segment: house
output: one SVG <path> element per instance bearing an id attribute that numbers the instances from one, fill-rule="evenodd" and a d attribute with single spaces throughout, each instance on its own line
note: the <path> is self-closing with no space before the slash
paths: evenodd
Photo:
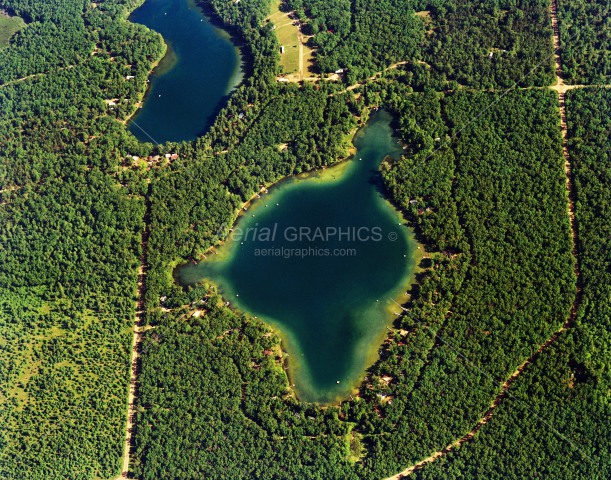
<path id="1" fill-rule="evenodd" d="M 341 68 L 337 70 L 336 69 L 335 74 L 340 74 L 344 73 L 344 69 L 342 68 Z"/>

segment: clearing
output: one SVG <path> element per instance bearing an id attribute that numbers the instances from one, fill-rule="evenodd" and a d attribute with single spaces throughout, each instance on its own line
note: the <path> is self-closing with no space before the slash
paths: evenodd
<path id="1" fill-rule="evenodd" d="M 0 49 L 8 46 L 10 38 L 17 32 L 22 29 L 26 25 L 23 19 L 17 16 L 10 16 L 7 12 L 0 10 Z"/>
<path id="2" fill-rule="evenodd" d="M 308 38 L 303 35 L 300 29 L 301 22 L 292 11 L 287 11 L 288 9 L 283 0 L 273 0 L 271 7 L 271 12 L 265 21 L 273 23 L 278 40 L 281 47 L 280 58 L 280 64 L 283 70 L 281 75 L 282 81 L 297 82 L 304 80 L 314 61 L 314 50 L 306 45 Z"/>

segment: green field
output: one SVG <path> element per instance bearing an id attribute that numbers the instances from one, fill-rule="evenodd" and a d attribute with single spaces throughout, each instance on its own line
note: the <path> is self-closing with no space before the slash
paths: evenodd
<path id="1" fill-rule="evenodd" d="M 298 28 L 290 24 L 287 25 L 287 18 L 283 17 L 276 28 L 276 35 L 281 46 L 284 46 L 284 53 L 281 54 L 280 64 L 283 68 L 283 72 L 288 74 L 298 72 L 299 68 L 299 51 Z"/>
<path id="2" fill-rule="evenodd" d="M 266 20 L 274 25 L 279 45 L 284 48 L 284 52 L 280 57 L 280 63 L 283 73 L 288 74 L 298 73 L 299 67 L 299 27 L 293 24 L 294 20 L 288 17 L 288 12 L 280 10 L 283 0 L 273 0 L 270 10 L 270 14 Z"/>
<path id="3" fill-rule="evenodd" d="M 4 13 L 0 13 L 0 48 L 6 47 L 8 44 L 10 39 L 14 34 L 25 26 L 25 22 L 20 17 L 14 16 L 9 16 Z"/>

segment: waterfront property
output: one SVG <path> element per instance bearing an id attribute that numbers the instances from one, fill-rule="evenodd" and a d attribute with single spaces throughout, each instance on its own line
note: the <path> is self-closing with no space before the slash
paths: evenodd
<path id="1" fill-rule="evenodd" d="M 403 299 L 413 276 L 415 243 L 400 216 L 385 199 L 380 189 L 378 168 L 384 157 L 397 155 L 403 150 L 393 137 L 388 114 L 380 111 L 356 137 L 357 154 L 351 161 L 304 178 L 285 181 L 257 200 L 247 210 L 230 233 L 230 239 L 213 259 L 185 266 L 178 272 L 181 283 L 189 284 L 204 280 L 217 284 L 225 298 L 232 306 L 266 320 L 279 331 L 289 355 L 289 373 L 300 398 L 326 403 L 348 396 L 362 376 L 367 365 L 374 361 L 396 306 L 392 300 Z"/>

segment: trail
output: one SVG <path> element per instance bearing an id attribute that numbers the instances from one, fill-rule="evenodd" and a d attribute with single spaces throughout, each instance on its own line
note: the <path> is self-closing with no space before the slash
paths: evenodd
<path id="1" fill-rule="evenodd" d="M 578 253 L 578 236 L 575 215 L 575 196 L 572 169 L 569 156 L 565 101 L 565 92 L 573 88 L 580 88 L 584 86 L 569 86 L 564 84 L 562 73 L 560 51 L 560 41 L 557 14 L 557 0 L 551 0 L 550 11 L 554 35 L 553 41 L 556 72 L 556 85 L 552 88 L 558 92 L 559 99 L 560 121 L 563 144 L 564 166 L 566 178 L 566 187 L 568 194 L 567 208 L 570 221 L 573 255 L 575 259 L 574 271 L 577 279 L 575 299 L 569 317 L 562 327 L 537 349 L 535 353 L 522 363 L 515 371 L 501 386 L 501 391 L 494 400 L 485 414 L 475 426 L 466 434 L 443 449 L 432 454 L 428 457 L 386 480 L 398 480 L 408 476 L 412 473 L 437 459 L 446 455 L 450 452 L 473 438 L 478 431 L 492 418 L 497 408 L 508 395 L 509 388 L 525 369 L 537 359 L 539 355 L 555 342 L 563 332 L 573 325 L 582 299 L 582 290 L 580 276 L 580 269 Z"/>
<path id="2" fill-rule="evenodd" d="M 68 66 L 62 67 L 52 71 L 44 72 L 39 73 L 16 79 L 6 82 L 0 85 L 0 89 L 18 83 L 34 78 L 47 75 L 69 69 L 73 68 L 77 65 L 70 65 Z"/>
<path id="3" fill-rule="evenodd" d="M 578 287 L 577 295 L 568 319 L 548 340 L 537 349 L 535 353 L 522 363 L 518 367 L 514 372 L 501 386 L 501 391 L 493 401 L 483 417 L 478 422 L 467 434 L 450 444 L 443 449 L 432 454 L 428 457 L 405 469 L 401 472 L 391 477 L 389 477 L 385 480 L 399 480 L 439 458 L 446 455 L 450 452 L 464 443 L 472 439 L 475 435 L 493 416 L 497 407 L 501 404 L 503 400 L 509 396 L 509 390 L 511 386 L 523 371 L 538 358 L 540 354 L 544 351 L 556 341 L 564 331 L 571 327 L 574 322 L 579 304 L 581 300 L 581 289 Z"/>
<path id="4" fill-rule="evenodd" d="M 384 69 L 377 72 L 370 77 L 362 81 L 349 86 L 345 89 L 339 92 L 334 93 L 340 95 L 353 90 L 362 86 L 366 84 L 366 82 L 375 80 L 381 75 L 386 72 L 397 68 L 400 66 L 405 65 L 409 63 L 408 61 L 401 61 L 393 64 L 389 66 Z"/>
<path id="5" fill-rule="evenodd" d="M 148 268 L 147 257 L 148 247 L 148 243 L 150 232 L 150 202 L 147 195 L 145 202 L 144 228 L 142 232 L 140 266 L 138 272 L 137 304 L 136 308 L 133 331 L 130 376 L 130 381 L 128 397 L 128 407 L 126 427 L 126 435 L 124 445 L 122 467 L 122 472 L 118 479 L 127 479 L 128 478 L 130 460 L 133 447 L 133 429 L 135 413 L 135 404 L 138 392 L 138 375 L 140 371 L 140 357 L 141 345 L 146 328 L 144 324 L 145 320 L 145 310 L 146 276 Z"/>
<path id="6" fill-rule="evenodd" d="M 580 300 L 581 296 L 580 270 L 579 266 L 578 247 L 578 231 L 575 216 L 575 194 L 572 167 L 569 156 L 568 144 L 567 119 L 565 101 L 565 92 L 571 88 L 565 85 L 562 75 L 561 59 L 560 54 L 560 43 L 559 30 L 557 16 L 557 4 L 558 0 L 552 0 L 550 10 L 554 35 L 554 52 L 557 80 L 555 89 L 558 92 L 559 102 L 561 133 L 563 138 L 563 152 L 565 163 L 566 186 L 568 194 L 568 208 L 573 246 L 573 254 L 575 258 L 575 272 L 577 279 L 577 294 L 572 316 L 576 313 L 577 304 Z M 578 88 L 581 86 L 574 86 Z"/>
<path id="7" fill-rule="evenodd" d="M 304 51 L 303 40 L 301 31 L 300 30 L 298 35 L 299 43 L 299 75 L 300 81 L 303 81 L 304 75 Z"/>

